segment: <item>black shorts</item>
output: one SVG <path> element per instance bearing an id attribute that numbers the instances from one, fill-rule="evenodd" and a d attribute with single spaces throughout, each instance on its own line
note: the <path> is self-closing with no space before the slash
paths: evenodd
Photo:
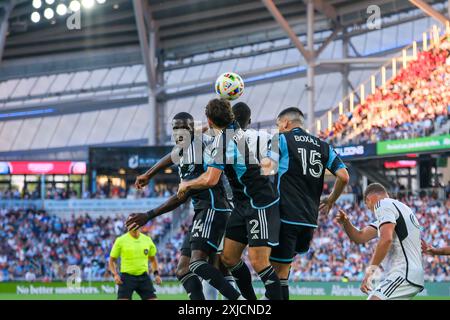
<path id="1" fill-rule="evenodd" d="M 306 226 L 289 224 L 281 222 L 279 245 L 273 248 L 271 253 L 270 260 L 275 262 L 286 263 L 291 263 L 296 255 L 297 254 L 301 254 L 307 252 L 309 249 L 311 240 L 312 240 L 315 228 Z"/>
<path id="2" fill-rule="evenodd" d="M 121 276 L 122 283 L 118 289 L 118 299 L 132 299 L 133 292 L 136 292 L 141 298 L 143 300 L 155 299 L 156 297 L 155 290 L 152 281 L 147 273 L 137 276 L 131 275 L 126 273 L 122 273 Z"/>
<path id="3" fill-rule="evenodd" d="M 273 247 L 278 245 L 280 225 L 280 218 L 279 214 L 278 203 L 264 209 L 258 209 L 251 207 L 249 203 L 236 203 L 227 225 L 225 237 L 238 242 L 249 245 L 251 247 L 259 247 L 264 246 Z"/>
<path id="4" fill-rule="evenodd" d="M 212 209 L 203 209 L 199 210 L 195 210 L 192 226 L 191 226 L 189 231 L 186 235 L 182 245 L 181 252 L 182 255 L 190 257 L 192 250 L 200 250 L 209 254 L 214 253 L 218 251 L 222 240 L 224 236 L 225 230 L 230 213 L 227 211 L 219 211 Z"/>

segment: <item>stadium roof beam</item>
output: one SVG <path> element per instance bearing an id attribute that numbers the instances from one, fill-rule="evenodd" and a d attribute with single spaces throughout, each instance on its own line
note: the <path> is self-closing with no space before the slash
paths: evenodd
<path id="1" fill-rule="evenodd" d="M 338 14 L 334 6 L 330 4 L 324 0 L 313 0 L 314 6 L 315 9 L 323 14 L 328 18 L 337 23 L 340 24 L 338 18 Z M 309 0 L 304 0 L 305 4 L 307 4 Z"/>
<path id="2" fill-rule="evenodd" d="M 3 7 L 0 8 L 0 63 L 1 63 L 5 46 L 6 40 L 7 34 L 8 36 L 9 22 L 9 18 L 13 9 L 15 2 L 14 0 L 10 0 L 9 2 L 3 4 Z"/>
<path id="3" fill-rule="evenodd" d="M 148 88 L 149 92 L 148 97 L 148 104 L 150 111 L 150 127 L 153 131 L 149 137 L 149 144 L 154 145 L 161 142 L 164 130 L 163 123 L 164 107 L 163 102 L 157 100 L 157 93 L 161 88 L 164 82 L 162 56 L 156 52 L 160 45 L 160 32 L 158 23 L 154 19 L 148 0 L 133 0 L 133 4 L 141 51 L 147 76 Z"/>
<path id="4" fill-rule="evenodd" d="M 310 61 L 313 57 L 314 53 L 311 51 L 306 49 L 298 38 L 296 34 L 289 25 L 289 24 L 286 20 L 282 15 L 275 5 L 272 0 L 261 0 L 272 15 L 277 22 L 282 28 L 286 33 L 295 46 L 300 52 L 302 54 L 306 61 Z"/>
<path id="5" fill-rule="evenodd" d="M 133 0 L 134 9 L 138 34 L 142 57 L 146 70 L 147 78 L 149 87 L 152 89 L 156 87 L 156 64 L 155 60 L 156 44 L 154 40 L 155 36 L 155 33 L 157 33 L 157 27 L 155 23 L 150 19 L 150 24 L 147 28 L 146 22 L 148 18 L 148 13 L 145 13 L 146 7 L 146 0 Z M 150 30 L 150 33 L 147 31 Z"/>
<path id="6" fill-rule="evenodd" d="M 427 3 L 422 0 L 409 0 L 409 1 L 420 9 L 427 14 L 444 25 L 449 21 L 444 15 L 437 11 Z"/>

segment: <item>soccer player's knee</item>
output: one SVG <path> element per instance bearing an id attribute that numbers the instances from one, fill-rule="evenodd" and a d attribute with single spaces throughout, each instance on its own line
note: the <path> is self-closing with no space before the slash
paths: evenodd
<path id="1" fill-rule="evenodd" d="M 176 272 L 176 277 L 179 279 L 183 277 L 188 273 L 190 272 L 189 268 L 189 264 L 180 263 L 177 267 Z"/>
<path id="2" fill-rule="evenodd" d="M 256 255 L 250 255 L 249 258 L 250 262 L 252 266 L 255 270 L 261 270 L 265 268 L 270 264 L 268 258 L 264 256 L 254 254 Z"/>
<path id="3" fill-rule="evenodd" d="M 241 258 L 236 258 L 230 255 L 224 254 L 223 253 L 220 257 L 220 259 L 222 263 L 225 267 L 230 268 L 234 266 L 239 263 L 240 259 Z"/>

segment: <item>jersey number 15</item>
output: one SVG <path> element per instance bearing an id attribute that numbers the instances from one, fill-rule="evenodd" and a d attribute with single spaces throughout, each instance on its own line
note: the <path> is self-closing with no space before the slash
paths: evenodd
<path id="1" fill-rule="evenodd" d="M 308 151 L 304 148 L 298 148 L 298 152 L 300 156 L 302 164 L 303 174 L 307 176 L 308 170 L 310 175 L 316 178 L 320 178 L 322 174 L 323 170 L 323 165 L 321 161 L 321 154 L 318 152 L 314 150 L 309 150 L 309 157 L 308 155 Z M 309 161 L 309 169 L 308 166 L 308 159 Z"/>

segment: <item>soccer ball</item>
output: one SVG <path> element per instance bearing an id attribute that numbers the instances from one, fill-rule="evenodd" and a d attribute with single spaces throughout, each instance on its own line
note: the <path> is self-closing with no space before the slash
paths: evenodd
<path id="1" fill-rule="evenodd" d="M 217 94 L 222 98 L 229 100 L 234 100 L 238 98 L 243 94 L 244 90 L 244 83 L 242 79 L 238 74 L 230 72 L 226 72 L 218 77 L 216 81 L 215 88 Z"/>

